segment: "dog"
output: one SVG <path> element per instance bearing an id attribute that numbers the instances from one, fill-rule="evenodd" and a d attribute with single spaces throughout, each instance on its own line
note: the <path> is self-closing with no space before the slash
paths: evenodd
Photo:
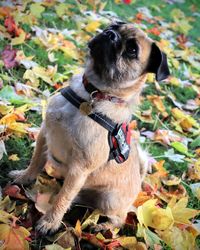
<path id="1" fill-rule="evenodd" d="M 97 208 L 108 217 L 111 224 L 115 226 L 122 226 L 134 200 L 141 190 L 141 184 L 147 171 L 148 162 L 147 155 L 140 147 L 136 140 L 126 141 L 128 130 L 124 132 L 122 140 L 117 141 L 122 148 L 120 152 L 118 144 L 118 161 L 116 155 L 110 159 L 111 145 L 108 141 L 108 130 L 92 118 L 91 114 L 96 114 L 117 125 L 130 123 L 133 109 L 138 105 L 141 92 L 145 83 L 147 72 L 155 73 L 156 79 L 160 81 L 168 77 L 169 71 L 166 56 L 157 46 L 142 30 L 135 28 L 133 24 L 118 22 L 112 24 L 92 39 L 88 44 L 89 52 L 84 74 L 72 77 L 70 88 L 74 95 L 84 100 L 78 108 L 63 95 L 59 92 L 50 98 L 45 119 L 42 124 L 30 165 L 24 170 L 15 170 L 10 172 L 10 176 L 14 179 L 16 183 L 25 184 L 32 182 L 43 169 L 46 162 L 48 161 L 61 172 L 64 178 L 64 183 L 51 209 L 44 214 L 38 222 L 37 228 L 41 233 L 54 232 L 60 227 L 63 216 L 75 201 Z M 92 86 L 92 91 L 87 90 L 87 85 Z M 122 155 L 124 150 L 128 155 Z"/>

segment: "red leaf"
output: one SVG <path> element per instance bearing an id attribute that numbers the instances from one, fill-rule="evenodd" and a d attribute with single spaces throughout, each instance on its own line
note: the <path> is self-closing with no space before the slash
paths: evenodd
<path id="1" fill-rule="evenodd" d="M 16 185 L 9 185 L 11 186 L 6 186 L 3 191 L 5 195 L 7 195 L 11 197 L 23 200 L 27 200 L 27 198 L 19 192 L 21 192 L 21 189 Z"/>
<path id="2" fill-rule="evenodd" d="M 131 4 L 131 1 L 133 0 L 124 0 L 122 1 L 126 4 Z"/>
<path id="3" fill-rule="evenodd" d="M 16 49 L 12 49 L 11 46 L 6 46 L 4 50 L 3 50 L 1 54 L 4 64 L 7 70 L 8 69 L 13 68 L 17 66 L 18 64 L 18 62 L 16 60 L 16 55 L 17 51 Z"/>
<path id="4" fill-rule="evenodd" d="M 159 36 L 161 32 L 160 31 L 157 27 L 154 27 L 148 30 L 147 31 L 147 32 L 152 34 L 156 36 Z"/>
<path id="5" fill-rule="evenodd" d="M 7 29 L 8 33 L 9 33 L 15 37 L 17 36 L 17 38 L 20 34 L 22 30 L 23 29 L 18 28 L 17 23 L 16 25 L 15 21 L 12 16 L 9 16 L 5 19 L 4 24 Z"/>

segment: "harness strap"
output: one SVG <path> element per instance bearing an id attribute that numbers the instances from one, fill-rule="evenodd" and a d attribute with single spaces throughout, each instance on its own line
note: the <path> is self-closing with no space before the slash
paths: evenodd
<path id="1" fill-rule="evenodd" d="M 111 119 L 106 116 L 96 112 L 97 113 L 92 113 L 88 115 L 89 117 L 98 123 L 110 132 L 112 133 L 115 129 L 117 126 L 118 125 L 111 120 Z M 85 100 L 76 94 L 70 87 L 66 87 L 66 88 L 61 89 L 61 94 L 70 102 L 76 107 L 79 109 L 81 104 L 82 103 L 87 101 Z"/>
<path id="2" fill-rule="evenodd" d="M 95 112 L 95 113 L 88 114 L 88 118 L 89 117 L 98 123 L 102 126 L 107 130 L 109 131 L 108 136 L 108 141 L 110 148 L 109 158 L 108 161 L 114 159 L 115 159 L 117 163 L 122 163 L 127 160 L 129 155 L 130 149 L 130 130 L 129 126 L 125 123 L 120 124 L 114 123 L 111 119 L 104 115 L 100 113 Z M 66 87 L 66 88 L 61 89 L 61 94 L 72 104 L 77 108 L 79 109 L 81 104 L 87 101 L 82 98 L 75 93 L 70 87 Z"/>

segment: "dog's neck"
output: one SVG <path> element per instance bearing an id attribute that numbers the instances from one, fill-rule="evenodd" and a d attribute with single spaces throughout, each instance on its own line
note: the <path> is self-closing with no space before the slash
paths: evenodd
<path id="1" fill-rule="evenodd" d="M 108 82 L 102 81 L 100 77 L 95 73 L 93 69 L 87 67 L 84 74 L 88 81 L 98 89 L 103 92 L 107 93 L 107 94 L 115 96 L 118 98 L 122 99 L 122 100 L 131 104 L 138 104 L 140 94 L 144 86 L 144 84 L 146 80 L 146 74 L 144 74 L 139 77 L 135 80 L 127 82 L 123 82 L 122 84 L 117 83 L 116 85 L 119 87 L 110 87 Z M 113 86 L 115 86 L 114 83 Z"/>

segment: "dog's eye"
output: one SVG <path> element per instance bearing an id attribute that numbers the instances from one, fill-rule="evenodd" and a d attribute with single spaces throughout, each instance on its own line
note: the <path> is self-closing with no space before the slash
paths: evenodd
<path id="1" fill-rule="evenodd" d="M 128 40 L 126 43 L 126 48 L 125 52 L 126 56 L 127 56 L 132 59 L 133 59 L 137 58 L 138 52 L 138 46 L 135 40 L 131 39 L 132 40 Z"/>

